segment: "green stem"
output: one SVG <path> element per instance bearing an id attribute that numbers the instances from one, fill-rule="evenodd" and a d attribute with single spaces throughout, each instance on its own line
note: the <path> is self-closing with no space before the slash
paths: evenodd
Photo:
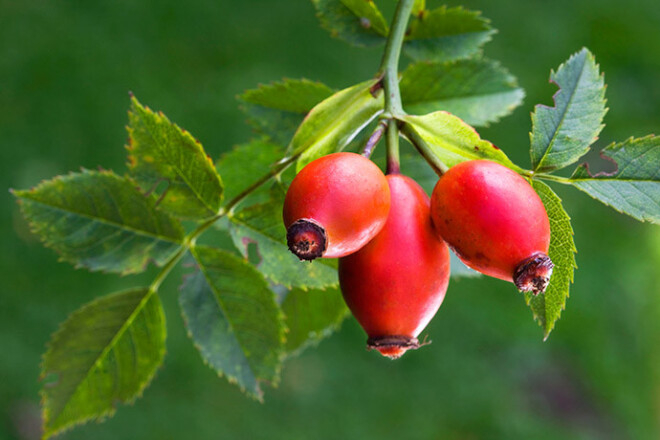
<path id="1" fill-rule="evenodd" d="M 232 211 L 232 209 L 251 193 L 265 183 L 282 172 L 298 159 L 299 154 L 284 159 L 279 162 L 267 173 L 220 208 L 217 214 L 201 224 L 187 235 L 184 238 L 179 249 L 165 264 L 150 285 L 150 292 L 152 293 L 157 291 L 161 284 L 185 253 L 189 249 L 194 246 L 198 237 L 220 219 Z"/>
<path id="2" fill-rule="evenodd" d="M 414 4 L 414 0 L 400 0 L 397 6 L 391 26 L 378 76 L 382 76 L 382 83 L 384 91 L 385 105 L 384 113 L 391 119 L 388 123 L 386 142 L 388 157 L 388 168 L 399 170 L 399 160 L 398 127 L 393 118 L 404 114 L 399 87 L 398 68 L 400 55 L 404 37 L 410 15 Z"/>
<path id="3" fill-rule="evenodd" d="M 432 150 L 411 124 L 402 121 L 400 128 L 401 131 L 411 143 L 424 158 L 438 175 L 441 176 L 450 168 L 442 162 Z"/>
<path id="4" fill-rule="evenodd" d="M 407 25 L 414 4 L 414 0 L 400 0 L 397 6 L 390 30 L 384 53 L 379 71 L 383 78 L 383 86 L 385 93 L 385 112 L 395 116 L 403 114 L 403 110 L 401 100 L 399 88 L 398 69 L 399 59 Z"/>
<path id="5" fill-rule="evenodd" d="M 224 211 L 229 212 L 248 195 L 272 178 L 278 175 L 287 169 L 292 164 L 297 161 L 301 154 L 296 154 L 296 155 L 283 159 L 275 164 L 271 170 L 256 181 L 251 185 L 236 196 L 224 205 Z"/>

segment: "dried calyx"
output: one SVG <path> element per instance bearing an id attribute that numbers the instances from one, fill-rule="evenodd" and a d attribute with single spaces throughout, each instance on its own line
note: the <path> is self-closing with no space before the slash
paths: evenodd
<path id="1" fill-rule="evenodd" d="M 311 261 L 322 256 L 327 247 L 327 235 L 325 229 L 318 223 L 311 219 L 299 219 L 290 225 L 287 231 L 287 244 L 291 252 L 295 254 L 300 260 L 304 260 Z"/>
<path id="2" fill-rule="evenodd" d="M 514 285 L 522 292 L 531 292 L 534 296 L 540 293 L 544 293 L 548 285 L 553 271 L 554 265 L 549 257 L 545 254 L 539 252 L 526 259 L 517 266 L 513 276 Z"/>
<path id="3" fill-rule="evenodd" d="M 413 349 L 417 349 L 424 345 L 431 343 L 427 342 L 420 343 L 417 338 L 403 335 L 388 335 L 390 336 L 370 337 L 367 341 L 367 350 L 378 350 L 382 355 L 394 360 L 399 358 L 407 351 Z"/>

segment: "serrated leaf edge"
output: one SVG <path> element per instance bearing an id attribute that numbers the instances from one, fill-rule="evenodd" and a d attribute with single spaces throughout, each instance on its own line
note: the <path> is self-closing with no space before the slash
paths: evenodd
<path id="1" fill-rule="evenodd" d="M 554 328 L 557 321 L 561 318 L 561 314 L 566 308 L 566 302 L 565 300 L 556 319 L 548 326 L 548 322 L 547 319 L 539 317 L 533 310 L 533 318 L 543 328 L 544 334 L 544 342 L 546 341 Z M 569 276 L 569 281 L 568 285 L 569 289 L 566 294 L 566 299 L 570 298 L 570 287 L 574 282 L 574 271 L 578 268 L 575 256 L 578 252 L 573 238 L 572 240 L 571 259 L 571 272 Z M 563 205 L 561 205 L 564 212 L 566 215 L 570 229 L 570 234 L 571 238 L 574 237 L 574 230 L 570 221 L 571 217 L 565 209 L 563 209 Z M 552 192 L 559 202 L 561 204 L 562 200 L 552 189 L 551 187 L 537 179 L 534 179 L 535 182 L 543 184 Z M 525 296 L 525 302 L 529 307 L 532 296 Z M 550 282 L 552 283 L 552 278 Z"/>
<path id="2" fill-rule="evenodd" d="M 642 222 L 646 222 L 654 224 L 659 224 L 656 219 L 645 216 L 641 216 L 633 215 L 605 201 L 595 197 L 588 191 L 578 185 L 573 185 L 576 182 L 588 181 L 621 182 L 648 182 L 660 184 L 660 181 L 641 179 L 636 179 L 616 178 L 616 174 L 620 172 L 619 165 L 614 159 L 606 154 L 614 147 L 619 146 L 623 147 L 625 144 L 639 141 L 652 140 L 660 138 L 654 134 L 651 134 L 638 138 L 631 136 L 625 140 L 620 142 L 613 142 L 601 150 L 600 154 L 602 158 L 610 161 L 616 164 L 617 169 L 611 173 L 602 172 L 591 175 L 589 168 L 589 164 L 585 162 L 581 164 L 574 170 L 573 174 L 568 180 L 573 186 L 593 199 L 613 209 L 619 213 L 633 218 Z M 591 177 L 574 177 L 580 170 L 584 170 Z"/>
<path id="3" fill-rule="evenodd" d="M 58 256 L 58 261 L 72 264 L 75 269 L 85 269 L 93 273 L 98 273 L 127 275 L 144 272 L 150 263 L 159 266 L 153 258 L 146 259 L 144 264 L 139 267 L 133 268 L 128 268 L 123 271 L 119 272 L 103 268 L 92 268 L 74 260 L 65 258 L 59 250 L 54 247 L 52 242 L 46 239 L 42 239 L 40 234 L 37 232 L 36 225 L 29 219 L 24 210 L 24 199 L 29 199 L 30 203 L 40 204 L 51 209 L 72 214 L 121 229 L 132 232 L 138 235 L 153 238 L 158 240 L 165 241 L 175 244 L 182 244 L 183 238 L 183 229 L 179 223 L 175 222 L 176 227 L 180 233 L 180 240 L 174 240 L 170 237 L 150 234 L 146 231 L 142 231 L 120 224 L 84 214 L 74 211 L 69 211 L 63 208 L 45 203 L 28 196 L 36 191 L 43 185 L 58 181 L 64 181 L 69 178 L 84 174 L 97 174 L 108 175 L 119 180 L 123 179 L 130 183 L 138 194 L 144 196 L 136 182 L 130 176 L 120 176 L 109 170 L 105 170 L 101 169 L 97 171 L 81 168 L 81 173 L 71 172 L 65 174 L 56 176 L 52 179 L 44 180 L 32 188 L 25 190 L 18 190 L 10 189 L 10 192 L 16 197 L 23 216 L 27 221 L 30 230 L 32 234 L 39 238 L 45 247 L 54 251 Z M 157 211 L 163 214 L 163 211 Z"/>
<path id="4" fill-rule="evenodd" d="M 575 95 L 575 91 L 585 71 L 585 67 L 588 61 L 591 60 L 603 83 L 601 95 L 604 110 L 601 121 L 610 109 L 606 107 L 607 101 L 605 97 L 605 93 L 607 86 L 604 81 L 604 72 L 600 72 L 600 65 L 595 61 L 595 57 L 585 46 L 581 50 L 571 55 L 568 60 L 560 64 L 556 70 L 552 69 L 550 74 L 549 83 L 553 84 L 557 86 L 557 91 L 552 95 L 553 107 L 543 104 L 539 104 L 535 105 L 534 110 L 531 114 L 532 124 L 532 130 L 529 134 L 530 140 L 530 145 L 533 141 L 533 128 L 537 123 L 537 108 L 544 108 L 549 110 L 557 108 L 557 98 L 560 92 L 563 90 L 555 79 L 557 73 L 583 52 L 586 52 L 585 62 L 581 68 L 580 75 L 574 89 L 570 95 L 569 102 L 562 114 L 561 121 L 557 128 L 555 127 L 551 140 L 541 158 L 536 166 L 534 166 L 534 160 L 532 155 L 532 166 L 535 171 L 552 171 L 564 168 L 572 164 L 569 164 L 557 167 L 553 166 L 547 169 L 542 167 L 543 162 L 551 150 L 558 132 L 558 128 L 563 122 L 567 112 L 570 103 Z M 584 148 L 583 154 L 587 153 L 589 146 L 598 140 L 598 136 L 606 124 L 601 123 L 598 130 L 594 136 Z"/>
<path id="5" fill-rule="evenodd" d="M 197 188 L 189 182 L 182 170 L 169 163 L 167 164 L 176 170 L 177 174 L 195 196 L 195 198 L 207 209 L 208 214 L 205 218 L 211 217 L 216 214 L 222 203 L 223 187 L 221 176 L 219 176 L 212 158 L 206 153 L 201 143 L 186 130 L 180 127 L 175 123 L 171 122 L 167 116 L 161 111 L 155 112 L 148 107 L 141 104 L 135 96 L 131 95 L 131 107 L 128 111 L 130 120 L 131 113 L 142 120 L 142 116 L 134 111 L 136 108 L 150 115 L 159 123 L 164 123 L 173 126 L 181 135 L 185 139 L 191 142 L 196 150 L 210 165 L 211 174 L 217 178 L 220 194 L 218 198 L 218 207 L 210 206 L 204 198 L 197 192 Z M 132 173 L 135 168 L 139 160 L 133 153 L 135 147 L 133 145 L 133 133 L 135 130 L 129 123 L 126 127 L 129 136 L 128 141 L 125 147 L 128 152 L 127 163 L 127 167 Z M 162 150 L 161 145 L 154 141 L 154 145 L 157 145 L 158 150 Z M 150 138 L 154 138 L 151 130 L 144 130 L 148 131 Z M 163 179 L 168 181 L 170 179 Z"/>
<path id="6" fill-rule="evenodd" d="M 131 288 L 97 298 L 71 313 L 65 321 L 61 323 L 57 331 L 52 334 L 50 341 L 46 344 L 47 350 L 42 356 L 40 380 L 44 379 L 48 373 L 44 371 L 45 357 L 53 350 L 52 341 L 64 332 L 64 326 L 72 319 L 86 311 L 91 306 L 111 296 L 118 296 L 136 290 L 145 289 L 145 295 L 129 318 L 98 357 L 85 375 L 85 379 L 93 369 L 97 367 L 99 361 L 109 353 L 110 349 L 130 326 L 139 312 L 143 309 L 146 304 L 156 292 L 148 288 Z M 40 391 L 42 411 L 43 438 L 46 439 L 92 421 L 102 422 L 107 417 L 113 416 L 116 411 L 115 405 L 97 415 L 72 421 L 55 430 L 48 430 L 47 425 L 50 418 L 48 409 L 46 405 L 46 394 L 42 387 Z M 161 362 L 140 385 L 139 390 L 128 400 L 120 402 L 126 405 L 133 404 L 136 399 L 140 398 L 157 373 L 166 354 L 166 349 L 164 344 L 161 353 Z M 158 309 L 163 323 L 162 330 L 162 335 L 164 342 L 166 339 L 166 318 L 161 303 Z M 76 388 L 67 401 L 67 406 L 71 398 L 79 388 L 80 383 Z"/>
<path id="7" fill-rule="evenodd" d="M 238 382 L 237 378 L 213 367 L 202 353 L 201 347 L 196 341 L 191 332 L 188 321 L 182 310 L 182 314 L 187 332 L 195 347 L 199 352 L 204 364 L 213 370 L 220 378 L 224 377 L 230 384 L 235 385 L 241 390 L 241 392 L 262 403 L 264 402 L 263 393 L 260 384 L 266 383 L 273 387 L 278 387 L 282 366 L 285 355 L 286 334 L 289 330 L 286 326 L 285 316 L 279 305 L 275 301 L 277 312 L 277 318 L 282 324 L 278 335 L 281 346 L 277 353 L 278 362 L 274 369 L 274 380 L 270 381 L 260 378 L 252 370 L 252 365 L 248 364 L 257 384 L 255 394 L 248 390 Z M 219 301 L 219 297 L 218 293 L 209 281 L 206 273 L 202 267 L 194 253 L 194 248 L 191 248 L 190 252 L 195 260 L 197 268 L 200 271 L 209 287 L 214 293 L 214 297 L 234 334 L 233 325 L 225 309 Z M 248 262 L 226 251 L 217 249 L 228 256 L 254 267 Z M 268 286 L 268 284 L 264 276 L 255 267 L 255 271 L 262 277 L 260 278 L 264 281 L 264 285 Z M 237 342 L 242 349 L 242 345 L 237 338 Z M 180 292 L 183 287 L 183 282 L 179 288 Z M 193 276 L 194 272 L 186 275 Z M 267 290 L 272 291 L 269 286 Z"/>

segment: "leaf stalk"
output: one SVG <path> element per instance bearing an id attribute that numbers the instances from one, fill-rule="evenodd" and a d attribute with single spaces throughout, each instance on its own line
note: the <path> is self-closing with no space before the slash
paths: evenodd
<path id="1" fill-rule="evenodd" d="M 284 171 L 299 158 L 299 154 L 296 154 L 280 161 L 267 173 L 257 180 L 251 185 L 225 204 L 215 215 L 204 222 L 184 237 L 180 247 L 174 255 L 167 261 L 150 286 L 150 294 L 157 291 L 161 284 L 185 253 L 185 252 L 195 245 L 197 238 L 201 235 L 217 221 L 231 212 L 236 205 L 237 205 L 250 194 L 271 179 Z"/>
<path id="2" fill-rule="evenodd" d="M 419 134 L 412 125 L 406 122 L 400 122 L 400 128 L 401 132 L 410 142 L 424 158 L 427 162 L 440 177 L 450 168 L 445 164 L 443 163 Z"/>

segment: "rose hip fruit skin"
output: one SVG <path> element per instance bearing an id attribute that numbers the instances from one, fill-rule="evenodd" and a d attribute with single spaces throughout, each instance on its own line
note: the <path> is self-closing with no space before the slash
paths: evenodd
<path id="1" fill-rule="evenodd" d="M 539 293 L 545 290 L 552 272 L 553 264 L 547 256 L 550 239 L 550 225 L 543 203 L 530 184 L 517 173 L 502 165 L 486 160 L 474 160 L 460 163 L 447 171 L 437 182 L 431 197 L 431 215 L 436 230 L 466 265 L 486 275 L 515 283 L 519 290 Z"/>
<path id="2" fill-rule="evenodd" d="M 287 240 L 290 250 L 301 259 L 312 260 L 320 256 L 331 258 L 341 257 L 357 251 L 374 237 L 384 227 L 390 207 L 390 191 L 384 175 L 378 167 L 368 159 L 355 153 L 341 152 L 324 156 L 308 164 L 296 175 L 286 194 L 283 210 L 283 218 L 287 233 Z"/>
<path id="3" fill-rule="evenodd" d="M 404 354 L 406 350 L 420 347 L 417 337 L 436 313 L 444 298 L 449 281 L 450 271 L 449 252 L 447 246 L 434 231 L 430 219 L 429 198 L 420 186 L 410 178 L 399 174 L 387 175 L 392 200 L 390 212 L 384 228 L 378 235 L 359 251 L 339 260 L 339 277 L 342 293 L 348 306 L 369 337 L 367 344 L 369 349 L 376 349 L 385 356 L 395 359 Z"/>

